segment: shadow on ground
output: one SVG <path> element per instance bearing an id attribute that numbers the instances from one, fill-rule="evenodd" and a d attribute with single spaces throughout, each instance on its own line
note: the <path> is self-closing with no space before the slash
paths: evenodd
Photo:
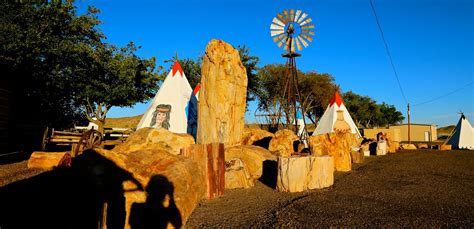
<path id="1" fill-rule="evenodd" d="M 139 189 L 143 189 L 130 173 L 118 167 L 112 162 L 93 151 L 87 151 L 74 159 L 71 168 L 60 168 L 23 180 L 5 186 L 0 189 L 0 228 L 4 229 L 15 228 L 100 228 L 101 224 L 106 223 L 107 228 L 124 228 L 126 215 L 123 181 L 133 181 Z M 174 188 L 172 183 L 164 176 L 156 175 L 150 181 L 146 188 L 148 198 L 146 202 L 139 204 L 135 203 L 131 213 L 133 219 L 141 219 L 131 228 L 164 228 L 169 222 L 178 227 L 182 224 L 179 211 L 174 204 L 173 194 Z"/>

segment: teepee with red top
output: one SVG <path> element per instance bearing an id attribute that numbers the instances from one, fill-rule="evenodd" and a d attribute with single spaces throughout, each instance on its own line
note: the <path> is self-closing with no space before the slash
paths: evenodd
<path id="1" fill-rule="evenodd" d="M 144 114 L 139 123 L 137 129 L 148 127 L 152 127 L 152 120 L 154 115 L 156 115 L 157 106 L 161 104 L 171 106 L 169 113 L 169 120 L 167 120 L 169 124 L 168 130 L 175 133 L 189 133 L 188 126 L 188 122 L 194 117 L 189 117 L 193 114 L 189 114 L 190 106 L 190 102 L 193 95 L 194 97 L 193 91 L 178 61 L 176 61 L 171 70 L 165 79 L 156 95 L 155 96 L 150 106 Z"/>
<path id="2" fill-rule="evenodd" d="M 322 134 L 335 132 L 335 126 L 338 116 L 338 111 L 342 113 L 342 117 L 347 124 L 349 125 L 351 133 L 356 134 L 360 137 L 361 135 L 359 131 L 347 109 L 344 104 L 342 99 L 338 92 L 335 93 L 323 115 L 320 120 L 318 125 L 313 133 L 313 136 Z"/>

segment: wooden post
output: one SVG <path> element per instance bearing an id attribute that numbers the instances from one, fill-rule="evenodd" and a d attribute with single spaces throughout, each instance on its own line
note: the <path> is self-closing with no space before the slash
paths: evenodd
<path id="1" fill-rule="evenodd" d="M 410 105 L 408 102 L 408 113 L 407 111 L 408 117 L 408 143 L 411 144 L 410 128 Z"/>
<path id="2" fill-rule="evenodd" d="M 212 143 L 204 145 L 199 144 L 195 144 L 181 150 L 181 154 L 186 157 L 189 157 L 197 163 L 201 171 L 201 175 L 205 177 L 207 185 L 207 198 L 210 199 L 220 196 L 224 194 L 225 186 L 225 163 L 224 144 L 220 143 Z"/>

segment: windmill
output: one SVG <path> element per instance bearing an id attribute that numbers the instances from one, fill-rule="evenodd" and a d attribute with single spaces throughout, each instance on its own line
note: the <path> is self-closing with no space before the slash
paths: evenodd
<path id="1" fill-rule="evenodd" d="M 283 105 L 285 111 L 287 126 L 291 126 L 293 122 L 295 123 L 294 128 L 295 133 L 297 133 L 297 127 L 296 123 L 298 110 L 297 104 L 301 102 L 302 97 L 298 88 L 298 78 L 295 58 L 302 56 L 296 52 L 296 48 L 299 52 L 310 45 L 308 43 L 312 42 L 314 33 L 314 24 L 312 24 L 312 19 L 305 13 L 300 10 L 289 9 L 277 14 L 277 16 L 273 18 L 270 28 L 270 34 L 274 41 L 279 47 L 287 51 L 286 53 L 282 54 L 282 57 L 287 58 L 286 64 L 285 81 L 285 85 L 283 95 L 284 101 L 281 102 L 280 110 Z M 303 117 L 303 124 L 304 122 L 304 108 L 300 106 L 300 110 Z M 278 115 L 282 113 L 280 111 Z"/>

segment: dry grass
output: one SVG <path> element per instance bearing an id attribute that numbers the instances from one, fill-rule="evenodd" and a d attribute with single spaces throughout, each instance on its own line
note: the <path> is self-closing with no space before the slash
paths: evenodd
<path id="1" fill-rule="evenodd" d="M 143 115 L 140 115 L 136 116 L 129 117 L 113 118 L 107 118 L 106 120 L 105 127 L 108 128 L 113 128 L 111 127 L 118 128 L 136 128 L 136 127 L 138 124 Z"/>

